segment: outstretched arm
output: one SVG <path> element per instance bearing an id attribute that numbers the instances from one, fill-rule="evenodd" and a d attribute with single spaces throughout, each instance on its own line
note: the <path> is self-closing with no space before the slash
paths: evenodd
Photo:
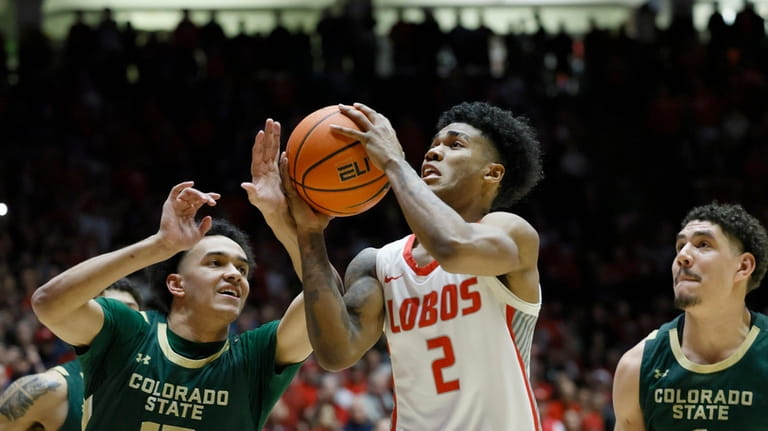
<path id="1" fill-rule="evenodd" d="M 88 345 L 102 328 L 104 316 L 101 307 L 92 299 L 117 280 L 141 269 L 171 257 L 178 252 L 192 247 L 211 228 L 212 219 L 206 216 L 199 224 L 195 220 L 196 212 L 204 205 L 215 205 L 220 196 L 216 193 L 204 193 L 192 188 L 193 182 L 189 181 L 174 186 L 163 206 L 159 231 L 150 237 L 121 249 L 91 258 L 61 273 L 36 290 L 32 298 L 33 308 L 40 321 L 52 330 L 59 338 L 73 345 Z"/>
<path id="2" fill-rule="evenodd" d="M 328 223 L 328 218 L 313 211 L 298 195 L 294 187 L 287 178 L 287 161 L 284 156 L 281 161 L 285 188 L 291 211 L 297 223 L 298 242 L 304 277 L 303 284 L 307 330 L 319 364 L 324 368 L 333 371 L 344 369 L 354 364 L 381 336 L 384 319 L 384 302 L 382 289 L 375 275 L 376 249 L 366 249 L 353 259 L 347 269 L 344 284 L 340 280 L 328 257 L 324 236 L 324 230 Z M 342 297 L 345 285 L 349 288 Z"/>
<path id="3" fill-rule="evenodd" d="M 299 278 L 302 279 L 301 265 L 296 234 L 296 224 L 290 213 L 284 193 L 282 189 L 278 161 L 280 153 L 280 146 L 281 126 L 279 122 L 267 118 L 264 129 L 257 133 L 252 147 L 251 172 L 251 182 L 242 182 L 241 187 L 246 190 L 250 203 L 259 209 L 268 225 L 289 254 L 295 271 Z"/>
<path id="4" fill-rule="evenodd" d="M 252 147 L 251 162 L 251 182 L 244 182 L 240 185 L 247 192 L 250 203 L 259 209 L 268 225 L 288 253 L 297 276 L 302 279 L 301 263 L 296 232 L 296 224 L 289 210 L 285 195 L 282 188 L 278 163 L 280 149 L 281 123 L 267 118 L 264 128 L 257 133 Z M 299 294 L 292 302 L 282 317 L 278 327 L 275 360 L 278 365 L 286 365 L 300 362 L 307 358 L 312 350 L 308 336 L 303 308 L 303 294 Z"/>
<path id="5" fill-rule="evenodd" d="M 616 418 L 615 431 L 645 431 L 646 429 L 639 400 L 639 384 L 640 368 L 643 354 L 644 342 L 641 342 L 625 353 L 619 361 L 614 378 L 613 389 L 613 401 Z"/>
<path id="6" fill-rule="evenodd" d="M 59 374 L 52 371 L 30 375 L 22 377 L 14 381 L 0 396 L 0 431 L 58 430 L 65 421 L 68 411 L 67 385 L 65 379 Z"/>

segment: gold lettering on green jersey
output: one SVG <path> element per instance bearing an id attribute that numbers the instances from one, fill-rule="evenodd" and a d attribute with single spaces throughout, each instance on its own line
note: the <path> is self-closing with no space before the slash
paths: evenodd
<path id="1" fill-rule="evenodd" d="M 752 391 L 727 389 L 712 390 L 708 389 L 691 389 L 685 390 L 677 388 L 656 388 L 653 393 L 653 401 L 658 404 L 672 404 L 672 419 L 694 420 L 727 421 L 729 417 L 729 410 L 731 406 L 752 406 L 754 395 Z"/>
<path id="2" fill-rule="evenodd" d="M 148 395 L 145 401 L 144 407 L 146 411 L 153 412 L 164 415 L 195 420 L 202 420 L 205 406 L 227 406 L 229 402 L 229 391 L 223 390 L 193 388 L 155 380 L 134 372 L 130 377 L 128 383 L 129 388 L 143 392 Z"/>

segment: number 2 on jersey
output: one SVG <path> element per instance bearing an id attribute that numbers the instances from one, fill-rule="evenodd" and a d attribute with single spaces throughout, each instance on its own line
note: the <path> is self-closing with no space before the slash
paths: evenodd
<path id="1" fill-rule="evenodd" d="M 432 362 L 432 370 L 436 388 L 438 394 L 458 390 L 460 386 L 458 379 L 449 381 L 444 381 L 443 369 L 454 365 L 456 361 L 450 338 L 447 335 L 426 340 L 428 349 L 431 350 L 438 348 L 442 348 L 443 352 L 443 356 L 437 359 Z"/>

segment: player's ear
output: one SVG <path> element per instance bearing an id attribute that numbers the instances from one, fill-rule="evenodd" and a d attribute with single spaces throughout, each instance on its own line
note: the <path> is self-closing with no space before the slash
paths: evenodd
<path id="1" fill-rule="evenodd" d="M 488 181 L 495 183 L 501 182 L 505 172 L 505 168 L 502 164 L 498 163 L 489 163 L 486 167 L 484 178 Z"/>
<path id="2" fill-rule="evenodd" d="M 753 272 L 756 266 L 755 256 L 750 253 L 742 253 L 740 257 L 739 264 L 735 276 L 735 281 L 741 281 L 749 278 Z"/>
<path id="3" fill-rule="evenodd" d="M 185 292 L 182 277 L 178 274 L 169 274 L 166 280 L 166 286 L 170 293 L 174 296 L 184 296 Z"/>

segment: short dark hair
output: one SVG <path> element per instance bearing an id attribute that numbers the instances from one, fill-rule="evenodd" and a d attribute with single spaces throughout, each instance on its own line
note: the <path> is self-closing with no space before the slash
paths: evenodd
<path id="1" fill-rule="evenodd" d="M 131 279 L 123 277 L 106 288 L 105 291 L 114 290 L 128 293 L 133 297 L 137 304 L 140 310 L 143 308 L 143 298 L 136 283 L 134 283 Z"/>
<path id="2" fill-rule="evenodd" d="M 739 204 L 720 204 L 715 202 L 710 204 L 696 207 L 690 210 L 681 223 L 681 227 L 685 227 L 690 222 L 695 220 L 711 222 L 719 226 L 726 236 L 736 242 L 741 251 L 751 253 L 755 258 L 755 269 L 748 280 L 747 292 L 758 288 L 768 269 L 768 235 L 765 228 L 755 217 L 751 215 Z"/>
<path id="3" fill-rule="evenodd" d="M 437 130 L 441 129 L 452 123 L 463 123 L 471 125 L 481 131 L 491 142 L 497 150 L 505 169 L 499 191 L 492 204 L 492 210 L 508 208 L 525 196 L 543 177 L 541 148 L 534 129 L 530 125 L 527 118 L 514 116 L 512 112 L 497 107 L 484 102 L 463 102 L 444 112 L 440 117 L 437 124 Z"/>
<path id="4" fill-rule="evenodd" d="M 178 272 L 178 268 L 181 261 L 188 251 L 182 251 L 168 259 L 151 266 L 146 270 L 150 288 L 154 290 L 155 301 L 155 306 L 166 313 L 170 311 L 173 296 L 168 290 L 165 285 L 168 275 Z M 249 238 L 247 234 L 226 220 L 224 219 L 214 219 L 211 229 L 204 236 L 224 236 L 234 241 L 242 248 L 246 255 L 249 266 L 253 269 L 254 263 L 254 257 Z"/>

